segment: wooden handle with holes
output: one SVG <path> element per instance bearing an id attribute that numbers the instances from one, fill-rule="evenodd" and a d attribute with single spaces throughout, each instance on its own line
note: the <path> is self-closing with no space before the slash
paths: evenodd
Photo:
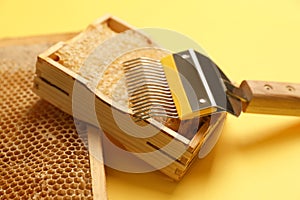
<path id="1" fill-rule="evenodd" d="M 270 114 L 283 115 L 300 116 L 300 84 L 292 83 L 271 82 L 263 81 L 243 81 L 240 87 L 248 102 L 243 103 L 243 111 L 246 112 L 251 113 Z"/>

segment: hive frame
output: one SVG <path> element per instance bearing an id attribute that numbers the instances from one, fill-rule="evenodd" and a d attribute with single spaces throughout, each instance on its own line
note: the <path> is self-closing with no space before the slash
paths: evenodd
<path id="1" fill-rule="evenodd" d="M 1 87 L 0 91 L 1 95 L 0 111 L 1 115 L 0 120 L 0 156 L 0 170 L 1 176 L 0 183 L 0 196 L 5 199 L 61 199 L 65 197 L 77 199 L 97 199 L 97 189 L 101 194 L 100 199 L 106 199 L 105 193 L 98 188 L 104 189 L 105 183 L 103 169 L 99 160 L 95 160 L 97 168 L 92 168 L 92 154 L 89 154 L 87 147 L 85 143 L 89 142 L 89 150 L 96 145 L 96 150 L 101 150 L 101 147 L 94 138 L 86 138 L 86 132 L 91 136 L 95 136 L 94 131 L 86 129 L 86 124 L 79 121 L 75 121 L 76 126 L 81 126 L 80 132 L 76 129 L 72 117 L 51 105 L 34 94 L 31 90 L 34 73 L 34 68 L 35 56 L 51 44 L 60 40 L 68 39 L 75 35 L 71 33 L 69 34 L 62 34 L 32 37 L 0 40 L 0 77 Z M 102 174 L 100 177 L 92 174 L 98 171 Z"/>
<path id="2" fill-rule="evenodd" d="M 144 123 L 149 125 L 158 130 L 158 132 L 155 136 L 148 138 L 136 138 L 128 135 L 121 130 L 113 119 L 117 116 L 122 121 L 118 123 L 127 124 L 131 116 L 132 112 L 116 105 L 112 106 L 109 99 L 102 94 L 96 92 L 95 109 L 98 116 L 101 127 L 105 133 L 115 140 L 121 143 L 126 150 L 136 152 L 149 152 L 157 150 L 161 152 L 156 157 L 140 158 L 148 163 L 155 166 L 155 163 L 169 161 L 171 164 L 159 170 L 174 180 L 180 180 L 187 171 L 193 160 L 197 157 L 198 153 L 207 137 L 219 130 L 223 123 L 226 115 L 222 113 L 213 123 L 207 122 L 201 127 L 196 135 L 192 139 L 188 139 L 182 136 L 178 133 L 164 126 L 152 119 L 144 120 Z M 73 114 L 72 107 L 72 94 L 75 81 L 78 81 L 81 88 L 84 94 L 80 98 L 84 99 L 85 95 L 92 95 L 93 92 L 85 86 L 86 80 L 74 72 L 57 62 L 53 56 L 55 52 L 64 46 L 75 41 L 84 35 L 88 29 L 66 42 L 60 42 L 53 46 L 43 53 L 39 55 L 36 65 L 36 76 L 34 80 L 34 84 L 33 91 L 37 94 L 68 114 Z M 96 27 L 103 23 L 107 23 L 111 29 L 117 32 L 121 32 L 129 29 L 133 29 L 133 27 L 113 16 L 108 15 L 99 19 L 89 26 Z M 78 109 L 78 118 L 96 126 L 99 122 L 90 117 L 94 114 L 85 111 L 85 105 Z M 186 149 L 182 156 L 177 158 L 179 149 Z M 170 144 L 171 140 L 173 145 L 163 151 L 160 150 L 167 144 Z M 138 132 L 134 134 L 147 134 Z M 99 116 L 100 111 L 103 115 Z"/>

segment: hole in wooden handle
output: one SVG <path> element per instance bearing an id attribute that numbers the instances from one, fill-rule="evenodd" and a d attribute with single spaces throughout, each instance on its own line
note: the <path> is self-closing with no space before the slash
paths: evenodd
<path id="1" fill-rule="evenodd" d="M 273 89 L 273 87 L 271 85 L 267 84 L 266 85 L 265 83 L 264 88 L 269 91 Z"/>
<path id="2" fill-rule="evenodd" d="M 289 92 L 294 92 L 295 90 L 295 88 L 289 85 L 287 85 L 286 88 L 287 88 Z"/>

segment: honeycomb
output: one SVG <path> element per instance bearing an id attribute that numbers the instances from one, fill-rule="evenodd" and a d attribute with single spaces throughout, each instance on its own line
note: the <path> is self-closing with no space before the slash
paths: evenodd
<path id="1" fill-rule="evenodd" d="M 49 47 L 53 44 L 36 44 L 34 45 L 20 45 L 0 47 L 0 160 L 0 199 L 92 199 L 92 185 L 88 152 L 87 147 L 86 127 L 82 122 L 74 121 L 71 115 L 66 114 L 40 98 L 31 91 L 35 67 L 34 67 L 36 55 Z M 77 124 L 83 130 L 76 131 L 74 122 Z"/>

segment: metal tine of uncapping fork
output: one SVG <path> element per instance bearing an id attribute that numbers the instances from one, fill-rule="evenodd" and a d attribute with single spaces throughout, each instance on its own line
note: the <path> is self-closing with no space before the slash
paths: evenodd
<path id="1" fill-rule="evenodd" d="M 166 91 L 162 91 L 158 89 L 160 88 L 152 89 L 142 88 L 138 88 L 134 91 L 130 92 L 128 92 L 131 99 L 131 103 L 139 102 L 138 101 L 139 99 L 143 99 L 147 97 L 158 98 L 159 98 L 167 102 L 173 102 L 172 95 Z"/>
<path id="2" fill-rule="evenodd" d="M 136 111 L 135 110 L 135 114 L 141 113 L 146 111 L 149 110 L 158 111 L 168 113 L 172 115 L 175 113 L 176 116 L 176 108 L 167 108 L 163 106 L 159 105 L 152 105 L 150 106 L 146 106 L 141 108 Z"/>
<path id="3" fill-rule="evenodd" d="M 152 75 L 148 76 L 150 75 L 145 74 L 138 77 L 137 77 L 133 79 L 129 79 L 128 82 L 130 86 L 133 85 L 140 83 L 143 83 L 148 82 L 162 84 L 162 86 L 166 87 L 167 81 L 164 79 L 158 76 Z"/>
<path id="4" fill-rule="evenodd" d="M 157 105 L 164 106 L 166 108 L 170 109 L 174 109 L 176 108 L 173 103 L 174 102 L 168 101 L 160 97 L 149 97 L 147 96 L 142 98 L 136 99 L 137 101 L 131 103 L 132 106 L 134 110 L 147 106 L 153 106 Z"/>
<path id="5" fill-rule="evenodd" d="M 145 63 L 141 61 L 137 62 L 135 62 L 123 64 L 124 68 L 124 70 L 130 71 L 128 70 L 134 70 L 131 72 L 137 72 L 144 69 L 148 69 L 147 70 L 159 73 L 164 73 L 164 72 L 163 68 L 159 67 L 160 65 L 156 63 L 154 64 L 148 63 L 150 62 Z M 141 65 L 143 65 L 143 68 L 140 68 Z"/>
<path id="6" fill-rule="evenodd" d="M 123 67 L 126 69 L 130 68 L 135 67 L 135 64 L 142 63 L 145 65 L 147 64 L 152 65 L 160 65 L 160 61 L 158 60 L 153 59 L 146 57 L 140 57 L 138 58 L 137 58 L 125 61 L 124 63 L 123 61 Z M 156 68 L 159 70 L 164 70 L 161 68 Z"/>
<path id="7" fill-rule="evenodd" d="M 134 112 L 138 112 L 146 109 L 153 108 L 159 108 L 157 107 L 161 108 L 162 106 L 161 104 L 157 103 L 155 103 L 151 102 L 151 104 L 143 105 L 138 108 L 133 109 Z M 176 108 L 175 108 L 171 106 L 167 107 L 168 106 L 163 106 L 163 110 L 164 109 L 167 111 L 172 112 L 176 112 Z"/>
<path id="8" fill-rule="evenodd" d="M 160 114 L 160 116 L 166 117 L 178 117 L 176 110 L 176 108 L 175 107 L 175 111 L 172 109 L 167 109 L 161 105 L 155 106 L 151 106 L 140 109 L 134 113 L 135 116 L 139 116 L 147 114 L 151 115 L 156 114 L 154 115 L 159 116 L 158 114 Z"/>
<path id="9" fill-rule="evenodd" d="M 145 87 L 149 89 L 153 89 L 155 86 L 155 88 L 160 90 L 162 92 L 170 92 L 169 88 L 167 87 L 166 86 L 166 82 L 156 81 L 149 82 L 148 80 L 143 80 L 145 81 L 134 82 L 136 83 L 131 82 L 127 82 L 127 86 L 129 90 L 133 92 L 134 91 L 139 91 L 136 88 L 140 89 Z M 145 82 L 146 81 L 148 82 Z"/>
<path id="10" fill-rule="evenodd" d="M 171 94 L 170 91 L 167 90 L 167 89 L 151 85 L 146 85 L 148 86 L 143 86 L 139 88 L 139 90 L 130 91 L 131 95 L 133 95 L 138 96 L 143 94 L 147 91 L 150 92 L 157 93 L 168 96 L 168 98 Z"/>
<path id="11" fill-rule="evenodd" d="M 177 110 L 173 101 L 172 95 L 170 90 L 162 67 L 160 61 L 149 58 L 143 57 L 138 58 L 126 61 L 123 64 L 128 90 L 129 98 L 130 105 L 133 111 L 134 116 L 142 120 L 156 116 L 159 117 L 165 117 L 178 118 Z"/>

